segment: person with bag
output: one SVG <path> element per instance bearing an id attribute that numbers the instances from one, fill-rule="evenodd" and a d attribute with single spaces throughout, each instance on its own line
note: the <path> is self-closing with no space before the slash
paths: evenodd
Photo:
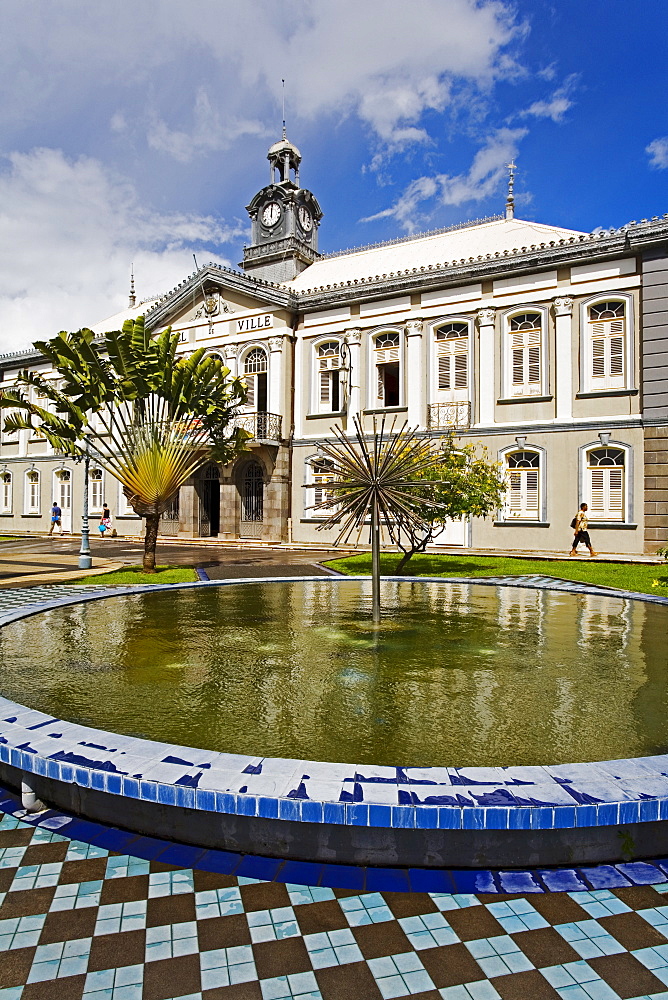
<path id="1" fill-rule="evenodd" d="M 104 538 L 107 531 L 111 531 L 111 519 L 110 510 L 106 502 L 104 504 L 99 527 L 101 538 Z"/>
<path id="2" fill-rule="evenodd" d="M 55 528 L 58 527 L 58 532 L 61 536 L 63 534 L 62 525 L 62 510 L 54 499 L 51 511 L 51 526 L 48 534 L 51 536 L 53 533 Z"/>
<path id="3" fill-rule="evenodd" d="M 588 549 L 591 557 L 597 556 L 597 553 L 593 550 L 588 530 L 588 521 L 587 514 L 588 506 L 586 503 L 582 503 L 578 512 L 571 522 L 571 526 L 574 530 L 574 538 L 569 556 L 577 556 L 577 547 L 580 542 L 584 543 Z"/>

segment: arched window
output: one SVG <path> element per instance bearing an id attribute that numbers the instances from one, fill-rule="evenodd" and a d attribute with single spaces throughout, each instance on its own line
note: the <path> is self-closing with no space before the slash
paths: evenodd
<path id="1" fill-rule="evenodd" d="M 587 489 L 588 517 L 593 520 L 625 521 L 625 450 L 613 447 L 591 449 L 587 454 Z"/>
<path id="2" fill-rule="evenodd" d="M 11 472 L 5 471 L 0 476 L 0 513 L 7 514 L 12 514 L 13 496 L 13 477 Z"/>
<path id="3" fill-rule="evenodd" d="M 247 394 L 246 407 L 261 412 L 267 412 L 267 374 L 268 368 L 267 353 L 260 347 L 251 349 L 244 359 L 243 372 L 243 379 L 247 387 Z"/>
<path id="4" fill-rule="evenodd" d="M 93 512 L 101 512 L 103 507 L 104 475 L 103 470 L 98 468 L 92 468 L 89 473 L 90 501 L 90 510 Z"/>
<path id="5" fill-rule="evenodd" d="M 507 367 L 507 391 L 509 396 L 542 395 L 542 341 L 543 337 L 542 324 L 542 313 L 535 311 L 518 313 L 510 317 L 508 322 Z"/>
<path id="6" fill-rule="evenodd" d="M 507 471 L 506 518 L 511 519 L 534 520 L 540 520 L 540 453 L 532 451 L 519 450 L 510 453 L 505 456 Z"/>
<path id="7" fill-rule="evenodd" d="M 400 333 L 392 331 L 379 334 L 374 338 L 374 354 L 376 393 L 375 405 L 382 408 L 399 406 L 401 401 L 400 381 L 401 377 L 401 358 Z"/>
<path id="8" fill-rule="evenodd" d="M 316 370 L 317 404 L 318 413 L 339 412 L 341 408 L 341 393 L 340 376 L 341 360 L 340 345 L 338 341 L 329 341 L 318 346 L 316 350 Z"/>
<path id="9" fill-rule="evenodd" d="M 435 333 L 437 366 L 437 392 L 444 392 L 450 395 L 453 390 L 462 390 L 468 387 L 469 330 L 467 322 L 450 322 L 438 328 Z"/>
<path id="10" fill-rule="evenodd" d="M 245 522 L 263 522 L 264 485 L 263 469 L 257 461 L 250 461 L 244 470 L 242 488 L 242 513 L 241 520 Z"/>
<path id="11" fill-rule="evenodd" d="M 591 305 L 588 310 L 589 328 L 589 361 L 591 384 L 593 390 L 624 387 L 625 381 L 626 329 L 626 302 L 617 300 L 608 300 Z"/>
<path id="12" fill-rule="evenodd" d="M 24 513 L 28 514 L 40 514 L 40 475 L 39 471 L 33 469 L 26 472 L 25 477 Z"/>

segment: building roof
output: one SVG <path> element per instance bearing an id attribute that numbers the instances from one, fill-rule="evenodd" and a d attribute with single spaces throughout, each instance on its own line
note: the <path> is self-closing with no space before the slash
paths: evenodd
<path id="1" fill-rule="evenodd" d="M 91 327 L 93 333 L 100 335 L 109 332 L 122 329 L 124 322 L 129 319 L 133 320 L 140 316 L 145 315 L 158 301 L 158 296 L 145 300 L 135 306 L 127 308 L 98 323 Z"/>
<path id="2" fill-rule="evenodd" d="M 356 279 L 366 279 L 412 269 L 450 263 L 506 251 L 516 251 L 585 235 L 580 231 L 523 220 L 498 218 L 405 238 L 376 245 L 328 255 L 312 264 L 283 287 L 298 292 L 346 282 Z"/>

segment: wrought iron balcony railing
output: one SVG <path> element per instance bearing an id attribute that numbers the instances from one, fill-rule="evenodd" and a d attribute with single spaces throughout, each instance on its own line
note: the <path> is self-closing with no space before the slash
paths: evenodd
<path id="1" fill-rule="evenodd" d="M 271 441 L 281 441 L 281 431 L 282 419 L 281 415 L 271 413 L 263 411 L 258 412 L 244 413 L 237 414 L 234 418 L 234 424 L 250 433 L 254 440 Z"/>
<path id="2" fill-rule="evenodd" d="M 470 425 L 471 411 L 471 404 L 467 401 L 428 404 L 428 429 L 433 430 L 445 430 L 455 428 L 465 428 Z"/>

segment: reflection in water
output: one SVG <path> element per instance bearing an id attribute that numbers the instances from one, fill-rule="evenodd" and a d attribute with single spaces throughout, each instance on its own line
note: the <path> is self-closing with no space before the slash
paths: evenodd
<path id="1" fill-rule="evenodd" d="M 355 581 L 324 580 L 179 590 L 111 598 L 45 613 L 0 629 L 0 691 L 9 698 L 77 722 L 185 745 L 272 756 L 409 765 L 550 763 L 661 753 L 668 748 L 668 649 L 665 642 L 666 608 L 613 598 L 477 585 L 398 581 L 384 583 L 383 621 L 379 630 L 371 625 L 370 588 Z"/>

